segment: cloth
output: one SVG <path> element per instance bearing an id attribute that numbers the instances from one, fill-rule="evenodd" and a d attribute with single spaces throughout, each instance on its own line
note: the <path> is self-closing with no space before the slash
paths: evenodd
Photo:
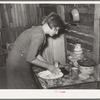
<path id="1" fill-rule="evenodd" d="M 37 55 L 41 50 L 41 48 L 45 40 L 45 37 L 44 32 L 41 26 L 35 26 L 31 28 L 26 30 L 27 31 L 22 32 L 18 38 L 16 40 L 13 45 L 12 49 L 8 55 L 6 66 L 7 78 L 7 88 L 12 89 L 12 88 L 15 89 L 33 89 L 31 88 L 37 89 L 38 87 L 36 83 L 35 82 L 32 72 L 30 68 L 30 62 L 34 60 L 34 58 L 35 60 Z"/>

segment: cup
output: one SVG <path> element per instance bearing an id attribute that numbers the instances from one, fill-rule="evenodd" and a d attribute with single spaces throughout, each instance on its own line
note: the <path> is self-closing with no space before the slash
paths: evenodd
<path id="1" fill-rule="evenodd" d="M 72 79 L 77 79 L 79 75 L 79 69 L 77 67 L 73 67 L 72 69 L 71 67 L 71 73 Z"/>

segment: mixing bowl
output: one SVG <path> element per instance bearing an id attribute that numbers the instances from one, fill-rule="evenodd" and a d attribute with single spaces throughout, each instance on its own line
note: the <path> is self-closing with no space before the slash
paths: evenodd
<path id="1" fill-rule="evenodd" d="M 38 75 L 40 79 L 42 82 L 42 84 L 50 87 L 51 86 L 57 86 L 61 80 L 62 76 L 63 78 L 63 73 L 61 72 L 57 75 L 53 74 L 48 70 L 40 72 L 39 71 Z"/>

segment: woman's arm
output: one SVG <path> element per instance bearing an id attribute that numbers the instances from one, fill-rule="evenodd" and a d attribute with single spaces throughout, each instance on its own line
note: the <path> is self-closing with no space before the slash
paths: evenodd
<path id="1" fill-rule="evenodd" d="M 37 57 L 37 59 L 38 59 L 42 61 L 47 63 L 47 61 L 39 54 Z"/>
<path id="2" fill-rule="evenodd" d="M 53 65 L 48 62 L 45 61 L 42 57 L 43 56 L 38 55 L 36 59 L 31 62 L 32 64 L 45 68 L 49 70 L 53 73 L 55 74 L 59 74 L 60 70 L 61 69 L 57 68 Z"/>

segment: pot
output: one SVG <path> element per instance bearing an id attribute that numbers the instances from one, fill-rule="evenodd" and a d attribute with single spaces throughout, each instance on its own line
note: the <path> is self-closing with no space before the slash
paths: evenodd
<path id="1" fill-rule="evenodd" d="M 94 61 L 88 58 L 85 58 L 77 61 L 79 66 L 79 70 L 82 74 L 86 75 L 90 75 L 93 74 L 94 68 L 94 67 L 96 64 Z"/>

